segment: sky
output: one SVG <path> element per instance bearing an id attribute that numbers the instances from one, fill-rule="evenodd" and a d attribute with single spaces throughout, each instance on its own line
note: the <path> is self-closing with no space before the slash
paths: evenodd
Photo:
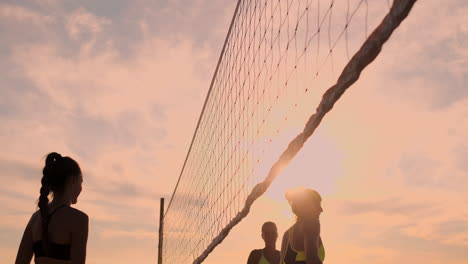
<path id="1" fill-rule="evenodd" d="M 160 197 L 170 198 L 187 151 L 235 6 L 235 1 L 145 1 L 104 0 L 100 1 L 27 0 L 21 1 L 0 1 L 0 143 L 2 147 L 0 151 L 0 263 L 13 263 L 26 222 L 36 209 L 44 154 L 54 151 L 72 157 L 80 163 L 84 176 L 83 192 L 76 207 L 90 215 L 90 228 L 87 263 L 157 263 L 157 238 Z M 269 191 L 255 203 L 250 215 L 236 227 L 205 263 L 244 263 L 252 248 L 261 248 L 260 228 L 263 221 L 274 220 L 281 234 L 294 221 L 284 198 L 284 188 L 300 184 L 316 189 L 322 194 L 324 212 L 321 217 L 322 235 L 327 253 L 327 262 L 392 263 L 468 263 L 468 257 L 468 158 L 468 49 L 467 1 L 461 0 L 446 0 L 442 6 L 437 0 L 421 0 L 387 43 L 378 58 L 364 72 L 358 82 L 347 91 L 297 157 L 272 185 Z"/>

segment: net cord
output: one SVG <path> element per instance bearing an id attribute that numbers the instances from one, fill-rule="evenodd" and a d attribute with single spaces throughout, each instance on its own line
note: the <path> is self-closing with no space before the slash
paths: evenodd
<path id="1" fill-rule="evenodd" d="M 308 120 L 303 131 L 290 142 L 287 148 L 273 165 L 266 178 L 255 186 L 249 195 L 242 210 L 230 221 L 212 241 L 199 257 L 194 260 L 193 264 L 201 264 L 214 249 L 218 245 L 225 239 L 233 227 L 238 224 L 241 220 L 247 216 L 254 201 L 260 197 L 265 192 L 272 182 L 277 176 L 295 156 L 300 150 L 306 141 L 316 129 L 327 112 L 329 112 L 337 101 L 352 84 L 356 82 L 364 69 L 368 65 L 375 59 L 380 52 L 384 43 L 387 41 L 393 32 L 408 15 L 413 6 L 417 0 L 394 0 L 393 4 L 389 12 L 380 24 L 365 41 L 357 53 L 350 60 L 343 70 L 336 83 L 325 92 L 320 103 L 315 112 Z M 239 0 L 232 22 L 234 21 L 240 1 Z M 229 32 L 225 44 L 225 46 L 229 37 Z M 220 59 L 224 52 L 224 46 Z M 230 32 L 233 23 L 231 23 Z"/>

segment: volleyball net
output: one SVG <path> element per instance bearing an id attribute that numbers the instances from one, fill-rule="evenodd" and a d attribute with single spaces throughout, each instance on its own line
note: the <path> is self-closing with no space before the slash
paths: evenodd
<path id="1" fill-rule="evenodd" d="M 301 148 L 346 89 L 358 79 L 363 69 L 376 58 L 385 42 L 408 14 L 416 0 L 303 0 L 239 0 L 200 116 L 185 160 L 175 188 L 164 215 L 164 242 L 162 250 L 163 264 L 182 263 L 201 263 L 208 255 L 248 213 L 253 202 L 264 193 L 273 180 Z M 272 147 L 282 137 L 292 134 L 290 143 L 280 151 Z M 275 155 L 275 161 L 264 157 Z"/>

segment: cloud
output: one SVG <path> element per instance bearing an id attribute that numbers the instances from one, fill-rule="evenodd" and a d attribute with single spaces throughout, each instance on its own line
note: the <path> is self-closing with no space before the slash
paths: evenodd
<path id="1" fill-rule="evenodd" d="M 465 1 L 449 1 L 445 6 L 440 6 L 437 1 L 429 1 L 423 4 L 416 3 L 414 10 L 394 35 L 395 35 L 385 47 L 383 54 L 379 60 L 386 62 L 377 65 L 386 69 L 385 82 L 389 83 L 394 88 L 383 92 L 396 97 L 403 101 L 410 101 L 431 110 L 444 109 L 459 101 L 468 97 L 468 92 L 465 88 L 468 80 L 468 63 L 466 59 L 468 53 L 464 47 L 468 41 L 468 30 L 462 14 L 467 12 L 468 6 Z M 430 12 L 436 8 L 438 12 Z M 402 86 L 400 80 L 405 80 Z M 412 30 L 411 34 L 408 34 L 408 30 Z M 413 29 L 419 27 L 418 31 Z M 431 14 L 428 18 L 427 14 Z"/>
<path id="2" fill-rule="evenodd" d="M 420 153 L 411 155 L 405 155 L 401 158 L 400 163 L 400 168 L 406 179 L 408 184 L 415 186 L 420 186 L 426 183 L 432 183 L 438 185 L 437 170 L 441 166 L 434 160 L 430 160 Z"/>
<path id="3" fill-rule="evenodd" d="M 68 145 L 72 151 L 83 157 L 91 159 L 113 149 L 120 148 L 130 148 L 134 147 L 154 149 L 157 145 L 165 139 L 167 131 L 151 119 L 145 118 L 144 113 L 127 111 L 117 116 L 115 120 L 111 120 L 100 117 L 94 117 L 84 113 L 76 112 L 76 115 L 64 115 L 62 123 L 67 131 L 70 131 L 66 137 Z"/>
<path id="4" fill-rule="evenodd" d="M 361 214 L 376 213 L 386 215 L 390 215 L 394 214 L 410 216 L 408 215 L 418 215 L 423 214 L 427 215 L 438 212 L 437 207 L 431 204 L 409 203 L 397 198 L 392 198 L 394 199 L 389 199 L 377 201 L 349 202 L 344 203 L 342 209 L 344 213 L 349 214 Z"/>
<path id="5" fill-rule="evenodd" d="M 447 190 L 463 192 L 468 184 L 468 180 L 466 170 L 461 162 L 460 152 L 449 152 L 451 155 L 450 163 L 441 163 L 438 154 L 434 155 L 438 160 L 427 158 L 426 154 L 421 153 L 413 154 L 403 154 L 400 160 L 400 170 L 405 181 L 409 186 L 418 187 L 427 187 L 437 189 L 445 188 Z M 464 151 L 462 148 L 461 153 Z"/>
<path id="6" fill-rule="evenodd" d="M 142 18 L 140 24 L 146 34 L 164 36 L 171 35 L 175 35 L 182 39 L 188 37 L 193 40 L 196 46 L 201 46 L 206 43 L 213 47 L 219 47 L 224 39 L 231 19 L 234 8 L 236 3 L 229 1 L 216 1 L 201 0 L 197 1 L 160 1 L 156 2 L 150 1 L 142 1 L 144 8 L 139 10 L 133 9 L 129 12 Z M 172 22 L 177 20 L 177 24 Z"/>
<path id="7" fill-rule="evenodd" d="M 460 145 L 456 146 L 454 151 L 455 159 L 456 162 L 459 168 L 465 172 L 468 173 L 468 145 L 461 143 Z"/>
<path id="8" fill-rule="evenodd" d="M 27 180 L 34 180 L 38 178 L 38 168 L 30 164 L 26 163 L 23 161 L 10 160 L 4 159 L 0 159 L 0 169 L 2 172 L 3 177 L 12 176 L 18 176 L 22 178 L 20 179 Z"/>
<path id="9" fill-rule="evenodd" d="M 380 236 L 376 237 L 374 242 L 380 244 L 378 245 L 387 246 L 393 248 L 407 248 L 407 250 L 417 252 L 422 252 L 426 251 L 431 252 L 438 250 L 440 250 L 446 258 L 457 260 L 464 257 L 463 255 L 467 248 L 468 244 L 464 243 L 458 243 L 450 244 L 445 242 L 450 239 L 451 235 L 445 233 L 445 237 L 423 237 L 412 234 L 395 228 L 384 231 Z M 465 232 L 465 239 L 467 234 Z"/>
<path id="10" fill-rule="evenodd" d="M 157 237 L 157 233 L 139 229 L 128 230 L 108 229 L 103 229 L 101 232 L 101 236 L 106 239 L 114 239 L 117 237 L 125 238 L 128 242 L 128 239 L 133 240 L 143 240 L 141 239 L 153 241 Z"/>
<path id="11" fill-rule="evenodd" d="M 90 41 L 95 41 L 95 36 L 103 32 L 105 28 L 111 24 L 111 20 L 106 18 L 98 17 L 82 8 L 80 8 L 72 12 L 67 19 L 65 27 L 69 36 L 73 39 L 77 40 L 80 39 L 87 39 Z"/>
<path id="12" fill-rule="evenodd" d="M 15 5 L 0 3 L 0 20 L 8 20 L 16 22 L 25 23 L 29 23 L 37 26 L 41 26 L 55 22 L 54 19 L 50 16 L 35 12 L 27 8 Z"/>
<path id="13" fill-rule="evenodd" d="M 109 240 L 115 241 L 114 246 L 128 247 L 128 241 L 134 241 L 136 234 L 139 244 L 143 238 L 149 245 L 157 227 L 156 216 L 159 196 L 170 192 L 174 184 L 170 177 L 181 152 L 185 149 L 199 112 L 186 109 L 201 109 L 208 82 L 204 79 L 212 73 L 200 72 L 202 61 L 218 53 L 217 49 L 213 51 L 202 45 L 195 46 L 191 40 L 184 37 L 176 41 L 173 37 L 163 37 L 150 34 L 144 35 L 134 22 L 129 22 L 124 29 L 141 34 L 144 38 L 131 39 L 118 27 L 124 23 L 120 18 L 110 18 L 84 7 L 68 9 L 60 3 L 51 3 L 54 13 L 52 22 L 38 35 L 17 34 L 9 28 L 2 37 L 1 53 L 6 55 L 0 66 L 6 77 L 0 79 L 1 98 L 0 119 L 4 126 L 0 133 L 4 151 L 0 160 L 0 166 L 6 174 L 1 178 L 8 186 L 0 197 L 9 207 L 3 207 L 2 227 L 15 229 L 13 237 L 18 237 L 34 208 L 40 182 L 41 161 L 35 167 L 15 161 L 36 160 L 52 150 L 71 156 L 79 162 L 84 172 L 84 189 L 77 206 L 90 215 L 93 231 L 90 241 L 90 255 L 99 260 L 99 254 L 92 253 L 94 249 L 104 251 L 109 247 Z M 8 18 L 12 28 L 20 28 L 20 20 Z M 122 42 L 136 48 L 134 53 L 121 48 Z M 21 11 L 33 10 L 36 4 L 26 3 Z M 34 14 L 46 13 L 47 8 L 41 5 Z M 10 179 L 23 179 L 15 183 L 5 180 L 6 175 Z M 14 208 L 21 208 L 22 214 L 18 215 Z M 168 149 L 167 144 L 176 146 Z M 166 159 L 174 162 L 161 162 Z"/>
<path id="14" fill-rule="evenodd" d="M 468 220 L 450 220 L 452 221 L 448 221 L 441 223 L 437 231 L 440 235 L 447 235 L 456 234 L 460 232 L 462 230 L 468 231 Z"/>

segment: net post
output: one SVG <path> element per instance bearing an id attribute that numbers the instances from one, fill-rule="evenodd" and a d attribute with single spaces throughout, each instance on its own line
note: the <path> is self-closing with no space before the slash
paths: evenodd
<path id="1" fill-rule="evenodd" d="M 158 264 L 162 264 L 162 257 L 163 239 L 163 235 L 164 211 L 164 198 L 161 198 L 160 201 L 160 210 L 159 229 L 159 233 L 158 252 Z"/>

